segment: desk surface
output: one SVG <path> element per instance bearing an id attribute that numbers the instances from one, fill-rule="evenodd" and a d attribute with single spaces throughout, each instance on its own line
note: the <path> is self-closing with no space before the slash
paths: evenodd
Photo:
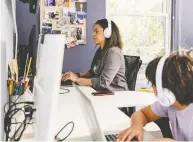
<path id="1" fill-rule="evenodd" d="M 90 136 L 90 134 L 82 109 L 83 109 L 81 105 L 80 104 L 79 92 L 74 88 L 72 87 L 64 87 L 70 90 L 70 93 L 66 94 L 61 94 L 60 97 L 60 107 L 59 111 L 60 115 L 59 122 L 60 122 L 58 126 L 56 127 L 59 129 L 63 126 L 68 122 L 71 121 L 75 122 L 75 128 L 73 132 L 69 137 L 69 139 L 77 137 L 88 136 Z M 95 109 L 98 116 L 99 120 L 98 120 L 102 129 L 104 132 L 109 131 L 118 131 L 122 130 L 126 128 L 130 125 L 130 119 L 123 113 L 116 108 L 114 107 L 106 107 L 102 106 L 99 104 L 95 104 Z M 111 118 L 115 118 L 113 117 L 117 116 L 119 119 L 115 121 L 115 120 Z M 64 131 L 63 135 L 65 136 L 66 133 Z"/>
<path id="2" fill-rule="evenodd" d="M 66 94 L 60 94 L 59 97 L 59 116 L 56 128 L 58 132 L 67 122 L 73 121 L 75 125 L 74 129 L 70 136 L 66 139 L 69 140 L 73 139 L 90 136 L 90 132 L 87 125 L 85 118 L 83 114 L 82 107 L 80 104 L 79 92 L 74 88 L 72 87 L 63 87 L 70 90 L 70 92 Z M 114 107 L 104 107 L 99 104 L 100 105 L 95 104 L 96 106 L 96 112 L 98 116 L 99 120 L 98 120 L 103 131 L 106 132 L 117 132 L 127 128 L 130 126 L 130 119 L 123 113 L 116 108 Z M 71 128 L 70 124 L 69 126 L 60 133 L 59 137 L 65 137 L 69 132 Z M 116 117 L 115 116 L 119 118 L 115 122 L 112 118 Z M 22 139 L 25 140 L 33 141 L 34 139 L 30 138 L 28 139 Z M 59 92 L 63 92 L 62 90 Z"/>
<path id="3" fill-rule="evenodd" d="M 73 121 L 75 124 L 74 130 L 68 138 L 67 140 L 75 139 L 78 138 L 83 137 L 90 136 L 90 133 L 87 124 L 83 115 L 83 113 L 82 108 L 80 104 L 80 100 L 78 96 L 80 92 L 79 92 L 73 87 L 62 87 L 70 90 L 70 92 L 66 94 L 60 94 L 59 97 L 60 102 L 59 103 L 59 117 L 57 123 L 57 130 L 61 129 L 64 125 L 70 121 Z M 103 98 L 99 97 L 94 97 L 90 95 L 89 91 L 94 92 L 95 90 L 89 87 L 82 87 L 82 86 L 78 88 L 87 95 L 92 98 L 92 101 L 96 101 L 94 103 L 96 111 L 97 116 L 98 114 L 99 123 L 101 127 L 104 132 L 118 132 L 129 127 L 130 125 L 130 118 L 120 111 L 114 103 L 110 105 L 105 104 L 105 100 L 106 102 L 109 97 L 103 96 Z M 59 137 L 64 137 L 68 134 L 70 129 L 71 129 L 71 126 L 69 126 L 60 133 Z M 35 139 L 28 139 L 33 141 Z M 27 139 L 26 139 L 22 139 L 26 141 Z M 117 119 L 113 119 L 111 118 L 116 118 Z M 114 94 L 117 95 L 116 98 L 118 94 Z M 119 97 L 121 96 L 120 94 Z"/>
<path id="4" fill-rule="evenodd" d="M 114 92 L 115 93 L 114 95 L 102 96 L 93 96 L 91 93 L 96 91 L 90 87 L 83 86 L 79 86 L 79 89 L 91 99 L 94 101 L 95 101 L 100 104 L 105 104 L 106 106 L 117 107 L 135 107 L 137 106 L 142 107 L 150 105 L 154 103 L 157 99 L 154 94 L 145 92 L 128 91 L 124 91 Z"/>
<path id="5" fill-rule="evenodd" d="M 109 106 L 100 102 L 99 100 L 98 100 L 94 102 L 94 108 L 95 106 L 96 113 L 98 116 L 98 120 L 101 127 L 105 134 L 106 133 L 110 132 L 112 133 L 116 133 L 121 131 L 129 127 L 130 125 L 130 118 L 123 113 L 115 106 Z M 74 122 L 83 122 L 81 123 L 74 124 L 78 127 L 77 128 L 69 138 L 70 139 L 71 139 L 83 136 L 82 134 L 84 133 L 84 136 L 89 136 L 90 134 L 88 127 L 86 123 L 80 103 L 79 97 L 77 96 L 80 96 L 76 94 L 79 92 L 75 90 L 77 89 L 71 87 L 70 89 L 69 87 L 71 93 L 65 95 L 65 94 L 60 96 L 60 102 L 61 100 L 60 107 L 60 111 L 64 112 L 62 110 L 69 107 L 69 109 L 65 109 L 73 116 L 69 116 L 69 121 L 73 119 Z M 95 90 L 89 87 L 80 87 L 79 90 L 80 91 L 83 89 L 81 88 L 86 88 L 91 91 L 93 92 Z M 147 131 L 146 133 L 146 137 L 153 138 Z M 75 115 L 80 117 L 74 117 L 74 113 L 77 113 L 77 115 Z M 69 103 L 70 101 L 68 100 L 72 100 L 73 103 Z M 61 121 L 63 121 L 63 119 L 61 116 Z M 65 114 L 63 117 L 66 119 Z M 94 101 L 94 98 L 92 98 L 92 101 Z M 90 97 L 94 97 L 92 96 L 87 96 Z M 144 128 L 146 129 L 148 126 Z M 67 132 L 63 133 L 66 134 Z M 66 104 L 63 103 L 66 102 Z M 102 99 L 101 97 L 100 100 Z M 115 118 L 117 119 L 112 119 Z M 72 96 L 71 94 L 72 92 Z M 72 113 L 73 111 L 73 115 Z"/>

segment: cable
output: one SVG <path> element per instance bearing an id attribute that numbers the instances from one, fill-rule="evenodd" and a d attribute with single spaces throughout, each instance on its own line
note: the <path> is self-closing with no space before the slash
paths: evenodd
<path id="1" fill-rule="evenodd" d="M 23 95 L 19 95 L 17 99 L 16 99 L 14 103 L 18 102 L 16 101 Z"/>
<path id="2" fill-rule="evenodd" d="M 10 131 L 11 133 L 11 127 L 10 129 L 11 125 L 11 120 L 14 115 L 21 111 L 22 112 L 25 114 L 25 113 L 21 108 L 17 108 L 17 109 L 12 110 L 7 113 L 6 114 L 4 120 L 5 125 L 4 123 L 4 129 L 6 136 L 6 140 L 7 142 L 10 138 L 11 140 L 15 139 L 15 136 L 17 135 L 15 135 L 17 131 L 16 129 L 16 131 L 12 137 L 9 136 Z M 24 122 L 26 120 L 25 116 L 24 118 Z M 20 127 L 22 125 L 21 123 Z"/>
<path id="3" fill-rule="evenodd" d="M 59 93 L 61 94 L 65 94 L 70 92 L 70 90 L 69 89 L 61 88 L 60 89 L 62 90 L 66 90 L 66 92 Z"/>
<path id="4" fill-rule="evenodd" d="M 34 103 L 32 102 L 20 102 L 16 103 L 16 100 L 15 102 L 11 102 L 11 101 L 7 103 L 4 106 L 5 117 L 4 120 L 4 129 L 6 136 L 6 141 L 10 140 L 13 141 L 19 141 L 22 136 L 25 129 L 28 124 L 32 124 L 30 123 L 32 119 L 33 113 L 36 110 L 32 107 Z M 21 122 L 17 122 L 15 117 L 14 116 L 20 112 L 22 112 L 22 113 L 24 116 L 24 120 Z M 18 128 L 16 129 L 15 130 L 12 137 L 9 135 L 11 131 L 11 125 L 14 125 L 12 124 L 16 125 L 15 129 L 19 123 L 20 124 Z M 25 109 L 26 108 L 30 109 L 29 114 L 26 114 Z M 6 107 L 9 103 L 9 107 L 10 106 L 8 110 L 6 110 Z M 24 106 L 20 107 L 17 106 L 22 104 L 24 104 Z M 14 123 L 10 120 L 15 119 L 15 121 Z"/>
<path id="5" fill-rule="evenodd" d="M 74 122 L 71 121 L 69 122 L 64 126 L 60 129 L 60 131 L 56 134 L 55 139 L 55 140 L 60 141 L 64 141 L 72 132 L 74 128 Z M 63 129 L 69 125 L 70 124 L 72 124 L 72 129 L 71 130 L 67 135 L 67 136 L 62 139 L 61 140 L 58 136 Z"/>

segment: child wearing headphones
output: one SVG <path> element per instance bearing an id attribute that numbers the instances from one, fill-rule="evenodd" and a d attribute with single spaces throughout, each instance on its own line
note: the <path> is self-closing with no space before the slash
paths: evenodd
<path id="1" fill-rule="evenodd" d="M 148 80 L 152 85 L 153 89 L 158 101 L 150 106 L 148 106 L 141 110 L 134 113 L 131 118 L 131 127 L 121 132 L 117 136 L 117 141 L 129 141 L 135 137 L 139 140 L 142 140 L 143 136 L 143 127 L 149 122 L 157 120 L 162 117 L 168 117 L 170 121 L 172 129 L 173 139 L 166 138 L 158 139 L 161 141 L 167 140 L 186 141 L 193 141 L 193 59 L 189 53 L 187 54 L 180 52 L 180 54 L 173 54 L 169 56 L 166 55 L 161 58 L 157 58 L 150 62 L 147 67 L 146 72 L 146 76 Z"/>

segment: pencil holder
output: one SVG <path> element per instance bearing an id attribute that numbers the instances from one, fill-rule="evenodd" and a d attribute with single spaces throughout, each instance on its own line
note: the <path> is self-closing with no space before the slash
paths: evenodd
<path id="1" fill-rule="evenodd" d="M 34 97 L 32 93 L 28 88 L 24 93 L 20 95 L 16 95 L 10 96 L 10 101 L 13 102 L 17 102 L 15 103 L 22 102 L 33 102 L 34 101 Z"/>

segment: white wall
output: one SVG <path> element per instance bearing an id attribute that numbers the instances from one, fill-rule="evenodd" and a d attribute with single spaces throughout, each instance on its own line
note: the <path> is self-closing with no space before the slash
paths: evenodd
<path id="1" fill-rule="evenodd" d="M 7 66 L 11 59 L 13 59 L 13 46 L 14 42 L 13 38 L 14 34 L 14 29 L 12 9 L 12 2 L 14 2 L 13 4 L 15 5 L 15 0 L 0 0 L 0 13 L 1 17 L 0 34 L 0 38 L 1 44 L 0 42 L 1 54 L 0 72 L 1 78 L 0 76 L 1 81 L 0 90 L 1 99 L 0 106 L 0 117 L 1 115 L 0 122 L 0 141 L 3 141 L 3 131 L 4 133 L 3 126 L 4 126 L 3 121 L 4 116 L 3 113 L 3 108 L 4 104 L 8 101 L 8 95 L 6 86 L 7 74 Z"/>
<path id="2" fill-rule="evenodd" d="M 177 28 L 178 42 L 178 46 L 182 48 L 188 48 L 193 47 L 193 15 L 193 11 L 192 7 L 193 3 L 193 0 L 179 0 L 177 1 L 176 2 L 176 11 L 177 21 Z"/>
<path id="3" fill-rule="evenodd" d="M 1 0 L 2 2 L 2 9 L 3 13 L 1 17 L 2 27 L 2 31 L 1 36 L 2 34 L 2 40 L 5 41 L 7 57 L 5 58 L 7 58 L 7 62 L 6 63 L 10 62 L 11 59 L 13 59 L 13 39 L 14 33 L 13 35 L 14 29 L 13 19 L 12 10 L 12 1 L 15 1 L 13 0 Z"/>

